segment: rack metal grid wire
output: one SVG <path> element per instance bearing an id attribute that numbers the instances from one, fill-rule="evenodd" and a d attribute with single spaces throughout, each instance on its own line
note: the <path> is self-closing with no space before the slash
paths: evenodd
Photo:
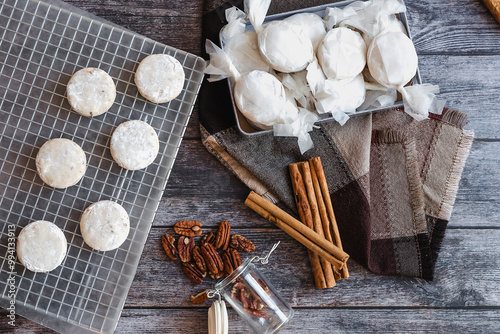
<path id="1" fill-rule="evenodd" d="M 37 0 L 4 0 L 0 6 L 0 253 L 0 306 L 7 309 L 15 300 L 15 312 L 55 330 L 66 333 L 112 333 L 115 329 L 165 186 L 177 153 L 203 78 L 204 60 L 198 57 L 119 28 Z M 8 234 L 17 236 L 23 227 L 35 220 L 50 220 L 62 229 L 68 241 L 67 257 L 59 267 L 48 273 L 34 273 L 26 270 L 17 260 L 13 268 L 9 266 L 9 256 L 14 250 Z M 47 140 L 60 137 L 71 139 L 82 147 L 87 156 L 88 165 L 84 178 L 76 185 L 63 190 L 47 187 L 36 174 L 35 158 L 39 148 Z M 104 199 L 113 200 L 121 204 L 130 215 L 131 227 L 128 238 L 124 244 L 114 251 L 100 252 L 93 250 L 85 244 L 79 230 L 79 219 L 84 209 L 92 203 Z M 153 164 L 141 171 L 128 171 L 121 168 L 113 161 L 109 148 L 110 136 L 117 125 L 130 119 L 139 119 L 147 122 L 157 131 L 160 142 L 160 153 Z M 158 53 L 173 55 L 183 65 L 186 76 L 185 85 L 179 97 L 166 104 L 153 104 L 142 98 L 133 82 L 135 68 L 145 56 Z M 97 67 L 109 73 L 116 84 L 117 96 L 114 104 L 108 112 L 95 118 L 86 118 L 72 111 L 65 95 L 66 85 L 73 73 L 84 67 Z"/>

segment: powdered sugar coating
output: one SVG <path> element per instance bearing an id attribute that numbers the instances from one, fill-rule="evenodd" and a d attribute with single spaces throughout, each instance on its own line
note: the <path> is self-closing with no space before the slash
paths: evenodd
<path id="1" fill-rule="evenodd" d="M 185 74 L 182 66 L 178 60 L 171 56 L 163 54 L 151 55 L 143 59 L 137 68 L 134 80 L 141 95 L 151 102 L 158 103 L 165 103 L 174 99 L 180 94 L 183 88 L 185 79 Z"/>
<path id="2" fill-rule="evenodd" d="M 91 204 L 84 212 L 80 221 L 80 230 L 85 242 L 94 249 L 101 251 L 108 251 L 118 248 L 127 238 L 130 228 L 129 216 L 124 208 L 116 202 L 108 200 L 104 200 Z"/>
<path id="3" fill-rule="evenodd" d="M 65 258 L 67 249 L 67 241 L 61 229 L 54 224 L 48 221 L 36 221 L 29 224 L 22 229 L 18 237 L 16 250 L 18 258 L 23 265 L 29 270 L 35 272 L 48 272 L 53 270 L 59 266 Z"/>
<path id="4" fill-rule="evenodd" d="M 110 146 L 113 159 L 122 167 L 129 170 L 137 170 L 145 168 L 151 164 L 155 159 L 159 151 L 159 143 L 158 136 L 154 129 L 148 124 L 139 120 L 133 120 L 122 123 L 118 126 L 113 133 Z"/>
<path id="5" fill-rule="evenodd" d="M 67 85 L 67 94 L 68 100 L 72 108 L 78 113 L 84 116 L 91 117 L 97 116 L 103 114 L 111 107 L 115 100 L 116 96 L 116 89 L 115 84 L 110 76 L 103 70 L 96 68 L 85 68 L 74 73 Z"/>
<path id="6" fill-rule="evenodd" d="M 84 175 L 86 170 L 86 157 L 84 152 L 81 147 L 69 139 L 61 138 L 56 138 L 48 141 L 41 147 L 36 157 L 36 163 L 37 173 L 45 183 L 52 187 L 62 189 L 74 185 L 79 182 Z"/>

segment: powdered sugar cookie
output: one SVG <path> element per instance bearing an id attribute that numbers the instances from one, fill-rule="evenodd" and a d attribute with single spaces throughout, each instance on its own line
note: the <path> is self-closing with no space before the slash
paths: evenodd
<path id="1" fill-rule="evenodd" d="M 41 220 L 30 223 L 21 230 L 17 240 L 17 256 L 21 263 L 29 270 L 35 272 L 47 272 L 51 271 L 60 265 L 66 256 L 67 246 L 67 241 L 61 229 L 54 224 L 48 221 Z"/>
<path id="2" fill-rule="evenodd" d="M 85 210 L 81 218 L 80 223 L 81 233 L 85 242 L 94 249 L 101 251 L 108 251 L 118 248 L 126 239 L 129 233 L 130 226 L 129 217 L 125 209 L 116 202 L 108 200 L 104 200 L 92 204 Z"/>
<path id="3" fill-rule="evenodd" d="M 158 136 L 153 128 L 148 124 L 139 120 L 132 120 L 120 124 L 113 132 L 110 145 L 112 157 L 122 167 L 129 170 L 137 170 L 145 168 L 151 164 L 155 159 L 159 151 L 159 143 Z"/>
<path id="4" fill-rule="evenodd" d="M 107 111 L 111 107 L 115 100 L 116 96 L 116 89 L 115 84 L 110 76 L 103 70 L 96 68 L 85 68 L 74 73 L 67 85 L 67 94 L 68 100 L 72 108 L 78 113 L 84 116 L 92 117 L 100 115 Z"/>
<path id="5" fill-rule="evenodd" d="M 86 167 L 86 157 L 84 152 L 81 147 L 69 139 L 60 138 L 56 138 L 48 141 L 42 145 L 36 157 L 36 163 L 37 173 L 46 184 L 55 188 L 63 189 L 78 183 L 85 173 Z"/>
<path id="6" fill-rule="evenodd" d="M 135 75 L 135 82 L 141 95 L 148 100 L 155 103 L 164 103 L 172 100 L 180 94 L 184 85 L 185 75 L 183 68 L 179 61 L 169 55 L 161 54 L 155 54 L 147 57 L 142 60 L 137 69 Z"/>

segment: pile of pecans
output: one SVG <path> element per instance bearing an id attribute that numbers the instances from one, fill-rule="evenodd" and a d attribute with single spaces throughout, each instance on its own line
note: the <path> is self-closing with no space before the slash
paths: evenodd
<path id="1" fill-rule="evenodd" d="M 202 235 L 202 223 L 194 220 L 186 220 L 177 222 L 174 226 L 174 231 L 180 236 L 177 242 L 177 248 L 175 245 L 175 237 L 168 234 L 162 236 L 162 245 L 166 253 L 170 259 L 175 260 L 179 257 L 182 263 L 182 268 L 187 277 L 195 283 L 200 284 L 208 273 L 211 278 L 216 279 L 221 278 L 222 276 L 231 274 L 242 262 L 239 252 L 253 252 L 256 246 L 248 239 L 238 234 L 231 235 L 231 227 L 228 221 L 222 221 L 215 236 L 211 231 L 207 233 L 200 239 L 200 245 L 196 245 L 194 238 Z M 222 250 L 221 255 L 217 252 L 218 248 Z"/>

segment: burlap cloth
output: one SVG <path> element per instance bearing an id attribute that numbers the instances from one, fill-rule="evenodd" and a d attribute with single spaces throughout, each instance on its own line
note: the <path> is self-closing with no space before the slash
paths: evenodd
<path id="1" fill-rule="evenodd" d="M 229 170 L 250 188 L 263 196 L 282 203 L 292 211 L 296 211 L 288 168 L 289 164 L 317 156 L 321 157 L 327 179 L 344 249 L 356 261 L 377 274 L 407 276 L 432 279 L 436 260 L 455 199 L 461 174 L 473 139 L 473 131 L 463 129 L 467 116 L 459 111 L 447 109 L 440 115 L 433 115 L 427 120 L 416 122 L 399 108 L 393 108 L 369 116 L 353 117 L 343 126 L 335 122 L 323 123 L 311 133 L 315 147 L 301 156 L 295 138 L 275 137 L 271 134 L 244 136 L 237 129 L 226 80 L 213 83 L 204 82 L 200 95 L 200 126 L 203 144 Z M 203 19 L 203 43 L 207 38 L 217 43 L 220 29 L 225 23 L 224 10 L 234 5 L 242 9 L 242 1 L 206 0 Z M 324 1 L 288 1 L 272 0 L 270 14 L 328 3 Z"/>

